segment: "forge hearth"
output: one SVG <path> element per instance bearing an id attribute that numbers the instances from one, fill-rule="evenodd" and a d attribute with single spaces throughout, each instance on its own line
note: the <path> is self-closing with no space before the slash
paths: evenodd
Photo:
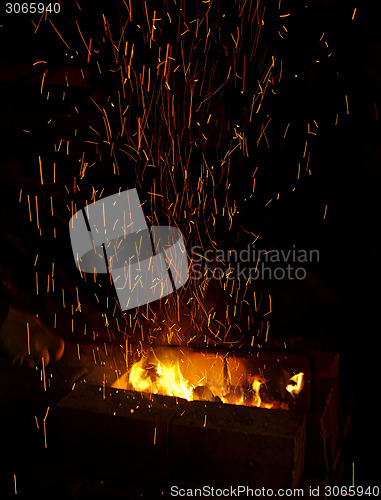
<path id="1" fill-rule="evenodd" d="M 182 358 L 197 366 L 205 360 L 226 378 L 226 360 L 230 357 L 237 367 L 244 361 L 247 373 L 251 375 L 258 370 L 269 378 L 287 381 L 290 374 L 303 371 L 305 375 L 305 384 L 299 398 L 286 409 L 227 404 L 220 401 L 191 401 L 181 398 L 128 390 L 122 387 L 132 366 L 144 357 L 141 352 L 125 356 L 125 348 L 114 346 L 112 351 L 102 344 L 88 349 L 81 348 L 81 358 L 91 360 L 91 368 L 86 379 L 76 384 L 71 392 L 60 401 L 56 409 L 57 434 L 60 438 L 60 448 L 66 470 L 73 474 L 132 484 L 153 484 L 163 491 L 172 484 L 194 485 L 213 484 L 217 486 L 245 484 L 257 487 L 293 487 L 310 482 L 312 477 L 318 477 L 322 484 L 340 474 L 345 437 L 341 430 L 348 428 L 344 424 L 337 387 L 338 356 L 334 353 L 312 352 L 292 352 L 228 353 L 221 351 L 193 351 Z M 167 356 L 174 357 L 170 348 L 155 349 L 155 355 L 165 361 Z M 183 366 L 184 373 L 188 373 L 187 366 Z M 287 373 L 285 380 L 279 375 Z"/>
<path id="2" fill-rule="evenodd" d="M 189 482 L 189 476 L 194 481 L 233 484 L 242 482 L 274 488 L 274 482 L 282 486 L 299 484 L 303 473 L 306 424 L 305 412 L 291 412 L 209 402 L 189 401 L 166 396 L 154 395 L 150 396 L 111 388 L 104 389 L 85 383 L 81 383 L 58 405 L 57 412 L 58 423 L 65 447 L 76 451 L 70 455 L 80 461 L 77 466 L 89 465 L 89 470 L 121 476 L 145 479 L 147 472 L 153 480 L 165 483 L 176 481 Z"/>

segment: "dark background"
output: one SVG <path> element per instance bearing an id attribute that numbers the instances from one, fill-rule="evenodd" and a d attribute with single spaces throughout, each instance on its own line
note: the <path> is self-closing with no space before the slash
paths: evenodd
<path id="1" fill-rule="evenodd" d="M 252 93 L 261 70 L 256 61 L 248 69 L 248 83 L 244 95 L 238 86 L 229 81 L 215 103 L 214 111 L 224 136 L 228 137 L 233 123 L 240 123 L 248 138 L 251 153 L 249 157 L 233 156 L 230 197 L 236 201 L 240 213 L 228 235 L 221 222 L 217 229 L 227 248 L 232 241 L 245 247 L 246 241 L 242 227 L 262 236 L 262 247 L 290 248 L 294 244 L 299 248 L 319 249 L 320 263 L 310 266 L 307 281 L 296 284 L 269 284 L 273 299 L 272 331 L 275 337 L 287 338 L 291 333 L 315 339 L 336 349 L 341 355 L 341 389 L 344 397 L 354 398 L 354 436 L 349 459 L 355 463 L 355 484 L 373 484 L 378 482 L 377 445 L 378 440 L 379 316 L 380 286 L 379 189 L 381 157 L 379 115 L 381 111 L 381 45 L 378 16 L 371 4 L 329 0 L 318 2 L 282 2 L 280 11 L 291 16 L 279 19 L 279 2 L 268 3 L 258 54 L 265 59 L 273 52 L 282 63 L 282 78 L 273 87 L 274 93 L 267 92 L 259 120 L 271 115 L 271 124 L 266 131 L 268 145 L 263 141 L 256 145 L 259 126 L 248 121 Z M 97 60 L 110 70 L 99 75 L 93 58 L 88 65 L 83 50 L 78 57 L 74 50 L 82 45 L 73 19 L 78 19 L 83 33 L 99 33 L 99 47 L 104 27 L 99 13 L 104 13 L 112 26 L 118 29 L 119 9 L 116 3 L 80 1 L 82 9 L 79 13 L 74 2 L 62 2 L 62 13 L 52 18 L 71 49 L 67 48 L 53 30 L 44 26 L 34 35 L 27 15 L 5 15 L 3 5 L 0 17 L 0 104 L 1 127 L 0 144 L 3 277 L 19 282 L 17 294 L 37 308 L 39 300 L 34 294 L 34 272 L 23 271 L 32 269 L 37 253 L 42 267 L 50 268 L 53 254 L 63 264 L 72 258 L 65 226 L 70 214 L 67 204 L 91 197 L 92 186 L 105 187 L 105 194 L 114 192 L 115 180 L 105 173 L 110 166 L 106 151 L 101 162 L 83 179 L 81 197 L 73 194 L 73 156 L 77 167 L 84 138 L 89 138 L 88 124 L 100 120 L 89 103 L 89 95 L 106 104 L 108 96 L 115 94 L 110 48 L 101 50 Z M 50 195 L 54 197 L 57 220 L 45 223 L 43 237 L 30 225 L 26 205 L 19 204 L 19 189 L 36 194 L 41 201 L 41 221 L 50 209 Z M 194 154 L 190 170 L 198 168 L 197 159 L 204 154 L 211 160 L 221 158 L 224 142 L 211 134 L 212 146 L 201 147 Z M 54 186 L 45 178 L 44 187 L 39 183 L 38 156 L 42 156 L 44 164 L 57 162 L 57 181 Z M 226 33 L 235 26 L 237 13 L 233 1 L 211 12 L 220 21 L 222 10 L 228 12 L 221 30 Z M 61 136 L 72 141 L 70 157 L 55 153 L 53 145 Z M 118 185 L 134 187 L 138 169 L 122 172 Z M 58 76 L 55 84 L 52 78 L 68 66 L 72 84 L 62 101 L 65 81 Z M 47 84 L 51 94 L 49 101 L 40 92 L 42 74 L 49 67 Z M 150 56 L 136 43 L 136 61 L 149 61 Z M 223 54 L 215 43 L 210 60 L 217 59 L 224 68 Z M 141 188 L 150 190 L 153 172 L 141 178 Z M 73 270 L 57 277 L 57 286 L 76 275 Z M 253 170 L 258 169 L 256 193 L 251 198 Z M 134 6 L 144 22 L 144 8 L 140 3 Z M 87 77 L 80 79 L 74 68 L 84 68 Z M 130 41 L 139 39 L 139 32 L 128 31 Z M 224 78 L 216 72 L 215 89 Z M 302 156 L 306 139 L 308 143 L 308 156 Z M 47 60 L 47 65 L 30 65 L 39 60 Z M 177 33 L 168 31 L 168 40 L 173 40 Z M 58 238 L 52 239 L 53 226 L 57 228 Z M 299 162 L 301 171 L 300 178 L 295 179 Z M 217 200 L 225 199 L 222 187 Z M 69 186 L 70 195 L 65 195 L 64 185 Z M 280 30 L 287 20 L 287 33 Z M 80 112 L 72 112 L 74 103 Z M 31 283 L 23 281 L 27 274 Z"/>

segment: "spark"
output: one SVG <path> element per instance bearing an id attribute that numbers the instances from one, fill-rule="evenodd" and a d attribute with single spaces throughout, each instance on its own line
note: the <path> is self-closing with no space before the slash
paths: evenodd
<path id="1" fill-rule="evenodd" d="M 49 407 L 48 405 L 46 413 L 43 419 L 43 424 L 44 442 L 44 447 L 47 448 L 47 442 L 46 425 L 46 421 L 49 411 Z"/>
<path id="2" fill-rule="evenodd" d="M 35 28 L 34 34 L 36 34 L 39 28 L 41 22 L 44 17 L 45 13 L 46 12 L 43 12 L 38 22 L 37 26 L 33 23 L 33 20 L 32 23 L 34 24 Z"/>
<path id="3" fill-rule="evenodd" d="M 30 346 L 30 335 L 29 326 L 29 322 L 26 323 L 27 339 L 27 350 L 29 357 L 31 353 Z"/>
<path id="4" fill-rule="evenodd" d="M 54 151 L 76 160 L 74 175 L 62 183 L 67 201 L 67 215 L 76 212 L 77 196 L 86 198 L 87 180 L 110 158 L 110 170 L 105 172 L 104 184 L 93 186 L 87 200 L 97 201 L 112 180 L 108 177 L 123 175 L 128 169 L 135 170 L 137 187 L 146 185 L 147 205 L 151 207 L 150 220 L 156 224 L 161 215 L 168 216 L 168 224 L 186 228 L 190 245 L 201 243 L 218 247 L 217 229 L 223 221 L 227 230 L 233 231 L 240 208 L 234 199 L 235 184 L 235 160 L 254 155 L 255 147 L 269 147 L 273 124 L 266 107 L 267 95 L 276 94 L 283 69 L 281 60 L 276 61 L 268 49 L 261 55 L 260 33 L 265 20 L 265 9 L 257 2 L 243 0 L 235 5 L 238 21 L 226 35 L 227 41 L 220 43 L 221 31 L 214 24 L 212 2 L 205 1 L 192 12 L 162 10 L 158 12 L 145 0 L 137 16 L 130 0 L 123 0 L 125 11 L 120 17 L 118 37 L 112 32 L 106 12 L 98 14 L 103 33 L 82 31 L 80 21 L 74 18 L 72 22 L 76 43 L 72 41 L 49 20 L 56 34 L 49 27 L 50 37 L 62 39 L 62 52 L 73 44 L 73 56 L 82 60 L 84 65 L 91 61 L 99 79 L 111 73 L 118 90 L 102 96 L 91 94 L 91 110 L 98 117 L 86 124 L 83 131 L 75 129 L 71 135 L 55 138 Z M 252 285 L 243 282 L 221 283 L 221 293 L 231 293 L 231 303 L 219 313 L 208 302 L 208 283 L 206 275 L 200 283 L 189 283 L 185 289 L 186 316 L 180 298 L 167 298 L 168 310 L 154 313 L 150 308 L 118 319 L 118 310 L 103 316 L 111 331 L 125 333 L 124 322 L 131 327 L 131 335 L 154 339 L 159 335 L 188 343 L 203 337 L 206 342 L 225 338 L 243 326 L 260 330 L 259 336 L 268 336 L 269 323 L 265 321 L 260 326 L 243 308 L 252 307 L 263 317 L 260 295 L 244 302 L 244 292 Z M 237 124 L 228 117 L 222 104 L 230 94 L 232 88 L 248 97 L 247 118 Z M 67 173 L 39 156 L 40 185 Z M 57 219 L 59 212 L 54 194 L 46 193 L 46 198 L 40 197 L 41 224 L 46 213 Z M 256 194 L 256 181 L 261 178 L 262 171 L 256 166 L 248 172 L 247 201 Z M 290 13 L 279 11 L 281 34 L 286 37 Z M 126 40 L 132 21 L 139 30 L 139 40 Z M 72 311 L 82 311 L 77 287 L 73 298 Z M 41 93 L 46 90 L 47 68 L 41 65 Z M 73 102 L 72 112 L 76 119 L 81 117 L 81 104 Z M 228 62 L 221 66 L 219 58 L 212 58 L 216 47 Z M 199 172 L 193 168 L 196 151 L 202 159 Z M 103 52 L 102 43 L 111 55 L 111 64 L 100 56 Z M 169 39 L 164 35 L 169 28 L 177 30 L 176 39 Z M 181 322 L 189 315 L 193 330 L 188 331 Z M 308 166 L 310 145 L 305 142 L 303 155 Z M 261 70 L 253 82 L 253 61 Z M 36 196 L 36 224 L 41 230 Z M 288 123 L 282 136 L 285 140 L 292 123 Z M 29 196 L 26 192 L 30 222 L 32 219 Z M 258 338 L 250 332 L 248 344 Z M 87 78 L 84 66 L 80 69 L 83 80 Z M 34 65 L 48 64 L 42 57 Z M 65 310 L 65 294 L 62 288 L 62 305 Z M 141 59 L 146 50 L 153 57 Z M 98 294 L 105 290 L 97 290 L 93 297 L 99 302 Z M 101 285 L 94 271 L 94 284 Z M 122 165 L 120 157 L 127 159 L 126 166 Z M 49 88 L 52 102 L 55 91 Z M 199 223 L 203 215 L 206 227 Z M 53 272 L 50 286 L 54 289 Z M 302 167 L 298 164 L 298 180 Z M 228 281 L 233 277 L 228 269 Z M 144 322 L 149 322 L 149 334 Z M 130 288 L 141 286 L 134 282 Z M 65 88 L 69 97 L 71 89 Z"/>
<path id="5" fill-rule="evenodd" d="M 42 186 L 43 184 L 43 178 L 42 167 L 41 156 L 38 157 L 39 161 L 40 175 L 40 180 Z"/>
<path id="6" fill-rule="evenodd" d="M 28 205 L 29 215 L 29 219 L 31 223 L 32 221 L 31 209 L 30 202 L 30 198 L 28 193 L 27 197 Z"/>
<path id="7" fill-rule="evenodd" d="M 70 50 L 70 47 L 63 38 L 53 23 L 50 19 L 48 19 L 51 25 L 54 29 L 58 35 L 59 37 L 69 50 Z M 37 32 L 37 27 L 36 30 Z"/>
<path id="8" fill-rule="evenodd" d="M 46 382 L 45 365 L 45 361 L 43 356 L 42 358 L 42 377 L 44 392 L 46 392 Z"/>
<path id="9" fill-rule="evenodd" d="M 81 38 L 85 46 L 86 50 L 88 53 L 89 55 L 90 53 L 90 48 L 88 47 L 91 47 L 87 45 L 85 40 L 81 31 L 77 20 L 75 20 L 76 25 L 79 32 Z"/>

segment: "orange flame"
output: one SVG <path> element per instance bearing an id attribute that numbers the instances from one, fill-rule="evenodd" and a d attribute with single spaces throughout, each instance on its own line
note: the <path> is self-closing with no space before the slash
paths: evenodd
<path id="1" fill-rule="evenodd" d="M 286 390 L 294 397 L 298 395 L 303 388 L 304 386 L 304 373 L 300 372 L 301 373 L 296 374 L 290 378 L 290 382 L 293 382 L 293 384 L 289 384 L 286 386 Z"/>
<path id="2" fill-rule="evenodd" d="M 146 359 L 142 358 L 143 359 L 133 365 L 130 372 L 129 380 L 135 390 L 142 392 L 149 392 L 155 394 L 160 394 L 179 397 L 189 400 L 193 399 L 192 391 L 194 387 L 184 378 L 181 372 L 179 364 L 171 365 L 167 365 L 163 364 L 159 361 L 149 370 L 143 367 Z"/>
<path id="3" fill-rule="evenodd" d="M 227 404 L 242 405 L 266 408 L 288 408 L 288 402 L 263 401 L 260 392 L 262 386 L 266 384 L 266 380 L 261 374 L 249 378 L 250 390 L 245 391 L 243 387 L 231 385 L 230 378 L 212 383 L 208 382 L 206 375 L 200 378 L 191 377 L 192 383 L 182 373 L 179 360 L 175 362 L 159 360 L 155 355 L 154 360 L 144 357 L 132 366 L 130 372 L 123 375 L 112 385 L 117 388 L 129 388 L 137 391 L 183 398 L 189 401 L 200 399 L 215 401 L 220 401 Z M 304 373 L 300 372 L 292 376 L 285 388 L 294 399 L 299 395 L 304 385 Z"/>
<path id="4" fill-rule="evenodd" d="M 254 395 L 254 401 L 252 405 L 257 407 L 261 407 L 261 403 L 262 403 L 259 393 L 261 387 L 265 382 L 264 378 L 259 376 L 260 377 L 255 377 L 253 382 L 252 384 L 252 388 Z"/>

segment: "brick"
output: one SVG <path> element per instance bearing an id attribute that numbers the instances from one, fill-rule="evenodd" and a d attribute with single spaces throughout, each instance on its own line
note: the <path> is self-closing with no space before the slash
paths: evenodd
<path id="1" fill-rule="evenodd" d="M 178 459 L 173 464 L 172 470 L 173 484 L 180 482 L 187 483 L 193 483 L 193 486 L 198 486 L 203 484 L 210 485 L 220 488 L 232 486 L 247 485 L 253 488 L 274 488 L 272 489 L 291 487 L 296 487 L 300 484 L 302 473 L 300 468 L 292 470 L 290 469 L 261 464 L 248 463 L 246 464 L 236 463 L 233 461 L 213 461 L 202 459 L 193 459 L 184 457 L 180 460 Z"/>
<path id="2" fill-rule="evenodd" d="M 303 471 L 305 436 L 305 415 L 301 413 L 278 410 L 266 410 L 258 408 L 199 402 L 193 402 L 175 417 L 171 425 L 171 451 L 174 456 L 185 457 L 192 457 L 203 460 L 209 463 L 218 462 L 228 462 L 235 465 L 261 467 L 270 467 L 284 469 L 296 478 L 300 478 Z"/>
<path id="3" fill-rule="evenodd" d="M 110 388 L 105 388 L 85 383 L 76 384 L 75 389 L 59 402 L 56 408 L 56 420 L 62 437 L 84 443 L 106 442 L 113 446 L 127 447 L 132 450 L 147 451 L 155 454 L 166 453 L 168 448 L 168 431 L 170 422 L 178 412 L 179 406 L 183 400 L 163 396 L 153 395 L 149 397 L 136 393 Z"/>
<path id="4" fill-rule="evenodd" d="M 340 446 L 341 438 L 341 405 L 337 379 L 321 378 L 316 383 L 314 403 L 308 415 L 307 422 L 306 458 L 305 465 L 308 473 L 315 474 L 333 474 L 340 456 L 341 450 Z"/>

